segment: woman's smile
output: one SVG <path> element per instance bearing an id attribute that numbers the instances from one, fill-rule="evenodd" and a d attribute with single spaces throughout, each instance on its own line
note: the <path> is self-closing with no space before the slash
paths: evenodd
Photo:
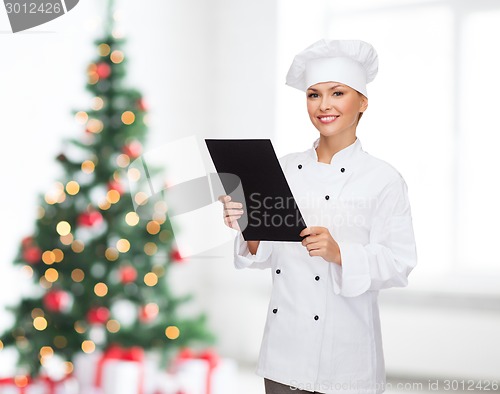
<path id="1" fill-rule="evenodd" d="M 320 122 L 324 124 L 328 124 L 333 122 L 340 116 L 338 115 L 320 115 L 317 117 Z"/>

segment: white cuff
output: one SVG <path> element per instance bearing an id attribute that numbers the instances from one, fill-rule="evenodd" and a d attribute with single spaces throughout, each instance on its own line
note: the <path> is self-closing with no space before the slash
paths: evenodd
<path id="1" fill-rule="evenodd" d="M 368 257 L 364 248 L 361 244 L 351 243 L 339 243 L 340 253 L 341 251 L 342 267 L 335 263 L 332 272 L 332 277 L 334 284 L 334 290 L 335 294 L 339 294 L 346 297 L 354 297 L 362 294 L 370 288 L 371 281 Z"/>
<path id="2" fill-rule="evenodd" d="M 234 261 L 235 267 L 239 269 L 244 268 L 258 268 L 262 269 L 270 267 L 272 248 L 272 243 L 269 241 L 260 241 L 256 255 L 251 254 L 248 248 L 248 244 L 244 239 L 241 232 L 238 233 L 235 238 L 234 247 Z"/>

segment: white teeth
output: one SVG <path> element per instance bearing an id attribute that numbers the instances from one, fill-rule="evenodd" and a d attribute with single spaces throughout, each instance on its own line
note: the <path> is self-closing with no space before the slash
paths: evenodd
<path id="1" fill-rule="evenodd" d="M 334 120 L 337 117 L 335 116 L 330 116 L 326 117 L 322 117 L 321 118 L 320 117 L 321 121 L 325 122 L 329 122 Z"/>

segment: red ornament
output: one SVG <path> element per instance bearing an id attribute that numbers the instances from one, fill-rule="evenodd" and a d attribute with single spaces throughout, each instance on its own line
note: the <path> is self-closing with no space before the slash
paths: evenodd
<path id="1" fill-rule="evenodd" d="M 96 307 L 90 309 L 87 314 L 87 319 L 90 324 L 104 324 L 109 320 L 110 314 L 109 309 L 105 307 Z"/>
<path id="2" fill-rule="evenodd" d="M 159 309 L 157 305 L 153 303 L 147 305 L 141 306 L 139 313 L 139 318 L 143 323 L 147 323 L 152 321 L 155 320 L 158 315 L 159 311 Z"/>
<path id="3" fill-rule="evenodd" d="M 33 246 L 29 246 L 25 248 L 22 252 L 22 256 L 24 260 L 28 263 L 33 264 L 38 263 L 41 259 L 42 255 L 42 251 L 41 250 L 38 246 L 34 245 Z"/>
<path id="4" fill-rule="evenodd" d="M 134 159 L 140 156 L 142 152 L 142 144 L 138 141 L 134 140 L 122 148 L 122 152 L 127 155 L 132 159 Z"/>
<path id="5" fill-rule="evenodd" d="M 144 99 L 142 98 L 141 98 L 137 100 L 137 106 L 140 111 L 147 111 L 147 106 Z"/>
<path id="6" fill-rule="evenodd" d="M 120 268 L 119 272 L 120 282 L 124 284 L 126 284 L 131 283 L 135 281 L 137 277 L 137 272 L 135 268 L 131 266 L 124 266 Z"/>
<path id="7" fill-rule="evenodd" d="M 113 180 L 108 183 L 108 190 L 115 190 L 119 192 L 121 196 L 124 192 L 124 190 L 122 185 L 120 182 Z"/>
<path id="8" fill-rule="evenodd" d="M 69 310 L 71 306 L 72 302 L 71 296 L 67 292 L 60 290 L 52 290 L 47 292 L 43 298 L 43 303 L 46 309 L 53 312 L 65 312 Z"/>
<path id="9" fill-rule="evenodd" d="M 34 238 L 32 236 L 28 236 L 22 239 L 22 247 L 25 248 L 34 244 Z"/>
<path id="10" fill-rule="evenodd" d="M 100 212 L 96 211 L 92 211 L 88 212 L 84 212 L 79 215 L 77 221 L 79 226 L 87 227 L 91 227 L 101 223 L 103 220 L 103 218 Z"/>
<path id="11" fill-rule="evenodd" d="M 172 249 L 171 254 L 170 252 L 170 257 L 173 262 L 180 263 L 185 261 L 181 254 L 180 253 L 177 249 Z"/>
<path id="12" fill-rule="evenodd" d="M 98 63 L 96 66 L 96 72 L 100 79 L 105 79 L 109 77 L 111 73 L 111 68 L 109 64 L 102 62 L 103 63 Z"/>

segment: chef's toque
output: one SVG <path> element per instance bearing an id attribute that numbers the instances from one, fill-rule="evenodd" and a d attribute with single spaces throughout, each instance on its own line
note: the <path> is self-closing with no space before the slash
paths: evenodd
<path id="1" fill-rule="evenodd" d="M 324 82 L 338 82 L 346 85 L 356 90 L 367 97 L 366 84 L 374 80 L 378 70 L 378 56 L 371 44 L 360 40 L 332 40 L 322 39 L 313 44 L 295 56 L 286 78 L 286 84 L 300 90 L 305 91 L 314 84 Z"/>

